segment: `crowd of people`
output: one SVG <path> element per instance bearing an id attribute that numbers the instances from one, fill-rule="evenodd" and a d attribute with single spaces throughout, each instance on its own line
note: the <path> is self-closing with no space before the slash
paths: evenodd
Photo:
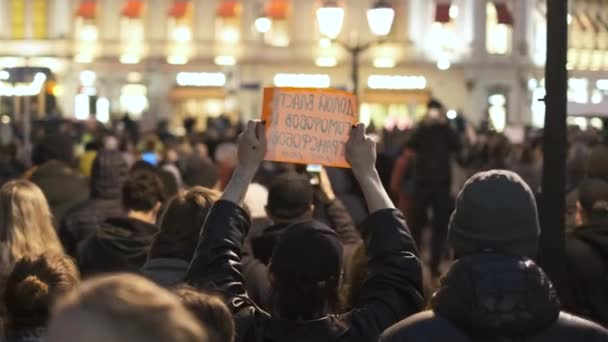
<path id="1" fill-rule="evenodd" d="M 432 100 L 422 123 L 407 131 L 366 129 L 362 123 L 353 126 L 344 152 L 351 169 L 320 168 L 264 161 L 267 147 L 266 122 L 252 121 L 245 125 L 233 125 L 223 119 L 208 123 L 205 133 L 194 132 L 192 122 L 186 122 L 186 137 L 176 138 L 161 124 L 153 134 L 142 132 L 129 119 L 113 130 L 94 125 L 77 131 L 67 123 L 37 130 L 30 166 L 15 145 L 4 146 L 0 152 L 0 342 L 143 341 L 208 341 L 213 342 L 296 341 L 608 341 L 608 152 L 599 133 L 571 132 L 568 163 L 568 232 L 565 244 L 569 283 L 555 286 L 537 263 L 540 228 L 537 205 L 543 159 L 537 134 L 529 131 L 523 141 L 516 143 L 489 129 L 476 130 L 462 120 L 447 120 L 442 103 Z"/>

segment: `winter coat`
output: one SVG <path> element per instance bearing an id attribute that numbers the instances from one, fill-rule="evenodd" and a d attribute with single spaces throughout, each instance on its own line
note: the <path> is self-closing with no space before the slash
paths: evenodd
<path id="1" fill-rule="evenodd" d="M 416 160 L 414 174 L 416 184 L 435 185 L 445 185 L 449 187 L 451 180 L 451 159 L 452 153 L 457 152 L 460 148 L 460 142 L 455 132 L 446 124 L 422 124 L 413 132 L 406 146 L 416 152 Z"/>
<path id="2" fill-rule="evenodd" d="M 91 193 L 90 198 L 70 209 L 59 227 L 59 236 L 67 253 L 74 256 L 79 244 L 100 228 L 104 221 L 111 217 L 120 217 L 125 214 L 121 204 L 121 190 L 128 173 L 128 167 L 120 152 L 116 151 L 101 151 L 94 162 L 90 182 Z"/>
<path id="3" fill-rule="evenodd" d="M 560 304 L 556 291 L 544 272 L 529 259 L 493 254 L 480 254 L 463 258 L 453 264 L 432 301 L 432 311 L 427 311 L 405 319 L 387 330 L 381 338 L 381 342 L 422 341 L 449 341 L 453 342 L 492 341 L 520 341 L 533 342 L 550 341 L 554 342 L 567 341 L 608 341 L 608 331 L 593 323 L 560 311 Z"/>
<path id="4" fill-rule="evenodd" d="M 566 262 L 569 279 L 568 289 L 562 295 L 562 301 L 567 311 L 594 321 L 608 328 L 608 219 L 603 219 L 578 228 L 566 237 Z"/>
<path id="5" fill-rule="evenodd" d="M 4 337 L 4 339 L 0 338 L 0 342 L 41 342 L 45 340 L 44 336 L 46 333 L 46 328 L 38 328 L 36 329 L 31 329 L 20 331 L 7 331 Z"/>
<path id="6" fill-rule="evenodd" d="M 146 260 L 152 242 L 158 231 L 157 226 L 140 220 L 129 218 L 111 218 L 106 220 L 98 232 L 92 235 L 80 245 L 77 251 L 77 260 L 83 277 L 103 273 L 126 272 L 139 273 Z"/>
<path id="7" fill-rule="evenodd" d="M 89 195 L 89 187 L 85 178 L 77 172 L 61 162 L 55 160 L 51 160 L 36 168 L 33 172 L 30 180 L 40 188 L 44 194 L 47 200 L 54 218 L 56 226 L 61 222 L 69 209 L 86 200 Z"/>
<path id="8" fill-rule="evenodd" d="M 190 283 L 200 286 L 213 286 L 223 290 L 228 303 L 234 314 L 237 331 L 237 342 L 246 341 L 262 341 L 266 342 L 281 341 L 299 342 L 304 341 L 376 341 L 381 332 L 396 321 L 419 311 L 423 305 L 421 277 L 421 265 L 414 242 L 401 213 L 393 209 L 381 210 L 373 214 L 364 222 L 362 230 L 367 253 L 370 259 L 369 268 L 369 275 L 362 289 L 361 307 L 342 315 L 331 315 L 312 321 L 291 321 L 276 319 L 256 306 L 249 297 L 245 287 L 242 273 L 241 254 L 245 237 L 250 227 L 250 220 L 246 211 L 231 202 L 218 200 L 211 210 L 203 228 L 198 247 L 188 272 L 187 279 Z"/>
<path id="9" fill-rule="evenodd" d="M 178 285 L 184 282 L 189 265 L 189 262 L 178 258 L 151 258 L 146 261 L 141 270 L 141 272 L 145 277 L 164 287 L 169 287 Z"/>
<path id="10" fill-rule="evenodd" d="M 260 236 L 251 238 L 251 248 L 247 244 L 244 251 L 242 260 L 245 283 L 251 299 L 265 309 L 269 308 L 270 292 L 270 284 L 268 283 L 267 268 L 276 244 L 284 232 L 291 224 L 276 224 L 265 229 Z M 332 201 L 325 199 L 322 205 L 315 206 L 320 211 L 315 213 L 315 217 L 325 216 L 328 226 L 334 229 L 338 235 L 344 247 L 345 270 L 349 269 L 350 262 L 355 249 L 361 241 L 360 237 L 347 210 L 339 199 L 335 199 Z"/>

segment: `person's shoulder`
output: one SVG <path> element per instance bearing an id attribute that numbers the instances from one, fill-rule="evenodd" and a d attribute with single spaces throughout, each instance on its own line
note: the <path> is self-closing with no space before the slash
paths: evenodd
<path id="1" fill-rule="evenodd" d="M 560 336 L 563 338 L 568 338 L 574 340 L 575 338 L 580 341 L 587 341 L 591 342 L 598 341 L 608 341 L 608 330 L 597 324 L 588 320 L 563 312 L 561 312 L 551 331 L 556 337 Z"/>
<path id="2" fill-rule="evenodd" d="M 445 319 L 435 314 L 433 311 L 429 310 L 411 316 L 395 324 L 387 329 L 381 336 L 380 341 L 385 342 L 418 341 L 422 340 L 427 341 L 446 341 L 461 342 L 469 340 L 463 335 Z"/>

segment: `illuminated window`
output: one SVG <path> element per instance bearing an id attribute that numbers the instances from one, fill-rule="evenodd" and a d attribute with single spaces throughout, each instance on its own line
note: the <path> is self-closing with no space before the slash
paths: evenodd
<path id="1" fill-rule="evenodd" d="M 568 81 L 568 101 L 581 104 L 587 104 L 589 101 L 589 83 L 588 79 L 584 78 L 570 78 Z"/>
<path id="2" fill-rule="evenodd" d="M 25 39 L 25 0 L 10 0 L 10 13 L 9 17 L 11 22 L 12 39 Z"/>
<path id="3" fill-rule="evenodd" d="M 120 62 L 124 64 L 135 64 L 139 63 L 144 53 L 144 29 L 143 16 L 144 4 L 143 0 L 128 0 L 123 8 L 120 26 L 121 50 Z"/>
<path id="4" fill-rule="evenodd" d="M 488 53 L 501 55 L 510 54 L 512 49 L 512 30 L 513 20 L 510 10 L 505 2 L 492 1 L 486 3 L 486 49 Z"/>
<path id="5" fill-rule="evenodd" d="M 192 17 L 191 13 L 192 3 L 188 0 L 175 0 L 169 12 L 168 32 L 169 42 L 170 40 L 167 61 L 170 64 L 186 64 L 191 54 L 192 28 Z"/>
<path id="6" fill-rule="evenodd" d="M 507 120 L 507 103 L 506 96 L 501 93 L 492 94 L 488 97 L 489 109 L 489 120 L 493 128 L 498 132 L 503 132 L 506 126 Z"/>
<path id="7" fill-rule="evenodd" d="M 274 46 L 284 47 L 288 46 L 290 42 L 289 29 L 289 17 L 290 9 L 288 0 L 269 0 L 265 9 L 266 16 L 271 22 L 271 26 L 264 34 L 264 41 L 268 44 Z"/>
<path id="8" fill-rule="evenodd" d="M 122 87 L 121 92 L 120 99 L 120 103 L 121 111 L 131 114 L 135 118 L 140 117 L 142 113 L 148 109 L 149 105 L 147 97 L 147 89 L 144 85 L 140 84 L 127 84 Z"/>
<path id="9" fill-rule="evenodd" d="M 32 0 L 32 31 L 34 39 L 43 39 L 47 37 L 47 0 Z"/>
<path id="10" fill-rule="evenodd" d="M 222 43 L 229 44 L 233 44 L 239 42 L 241 34 L 240 29 L 241 12 L 242 8 L 240 2 L 236 0 L 223 0 L 218 7 L 217 12 L 215 31 L 216 40 Z"/>
<path id="11" fill-rule="evenodd" d="M 79 5 L 76 14 L 74 33 L 75 55 L 75 61 L 79 63 L 89 63 L 93 61 L 96 53 L 98 37 L 98 32 L 95 20 L 96 18 L 96 0 L 82 0 Z"/>

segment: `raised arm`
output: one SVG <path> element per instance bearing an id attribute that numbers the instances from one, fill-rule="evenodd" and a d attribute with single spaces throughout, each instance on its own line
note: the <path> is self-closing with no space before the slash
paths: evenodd
<path id="1" fill-rule="evenodd" d="M 265 155 L 266 143 L 263 123 L 251 121 L 240 137 L 238 151 L 239 163 L 226 189 L 221 198 L 211 209 L 201 230 L 199 241 L 194 256 L 187 273 L 186 280 L 196 286 L 216 288 L 224 293 L 228 302 L 235 313 L 254 307 L 247 295 L 242 272 L 241 257 L 245 238 L 250 227 L 250 219 L 246 211 L 239 206 L 252 179 Z"/>
<path id="2" fill-rule="evenodd" d="M 416 247 L 402 213 L 395 208 L 383 186 L 374 167 L 376 155 L 375 143 L 365 135 L 363 124 L 360 124 L 353 128 L 350 139 L 346 147 L 346 156 L 363 191 L 371 215 L 362 223 L 362 235 L 368 260 L 367 275 L 357 299 L 358 307 L 352 313 L 353 329 L 369 340 L 375 340 L 386 328 L 409 315 L 420 311 L 423 305 L 422 288 L 422 270 Z"/>
<path id="3" fill-rule="evenodd" d="M 365 129 L 364 124 L 360 123 L 352 128 L 351 136 L 346 146 L 346 158 L 351 166 L 356 179 L 359 183 L 367 202 L 368 209 L 371 214 L 383 209 L 394 209 L 395 207 L 390 197 L 382 185 L 378 172 L 375 168 L 376 154 L 375 142 L 369 137 L 365 136 Z"/>

